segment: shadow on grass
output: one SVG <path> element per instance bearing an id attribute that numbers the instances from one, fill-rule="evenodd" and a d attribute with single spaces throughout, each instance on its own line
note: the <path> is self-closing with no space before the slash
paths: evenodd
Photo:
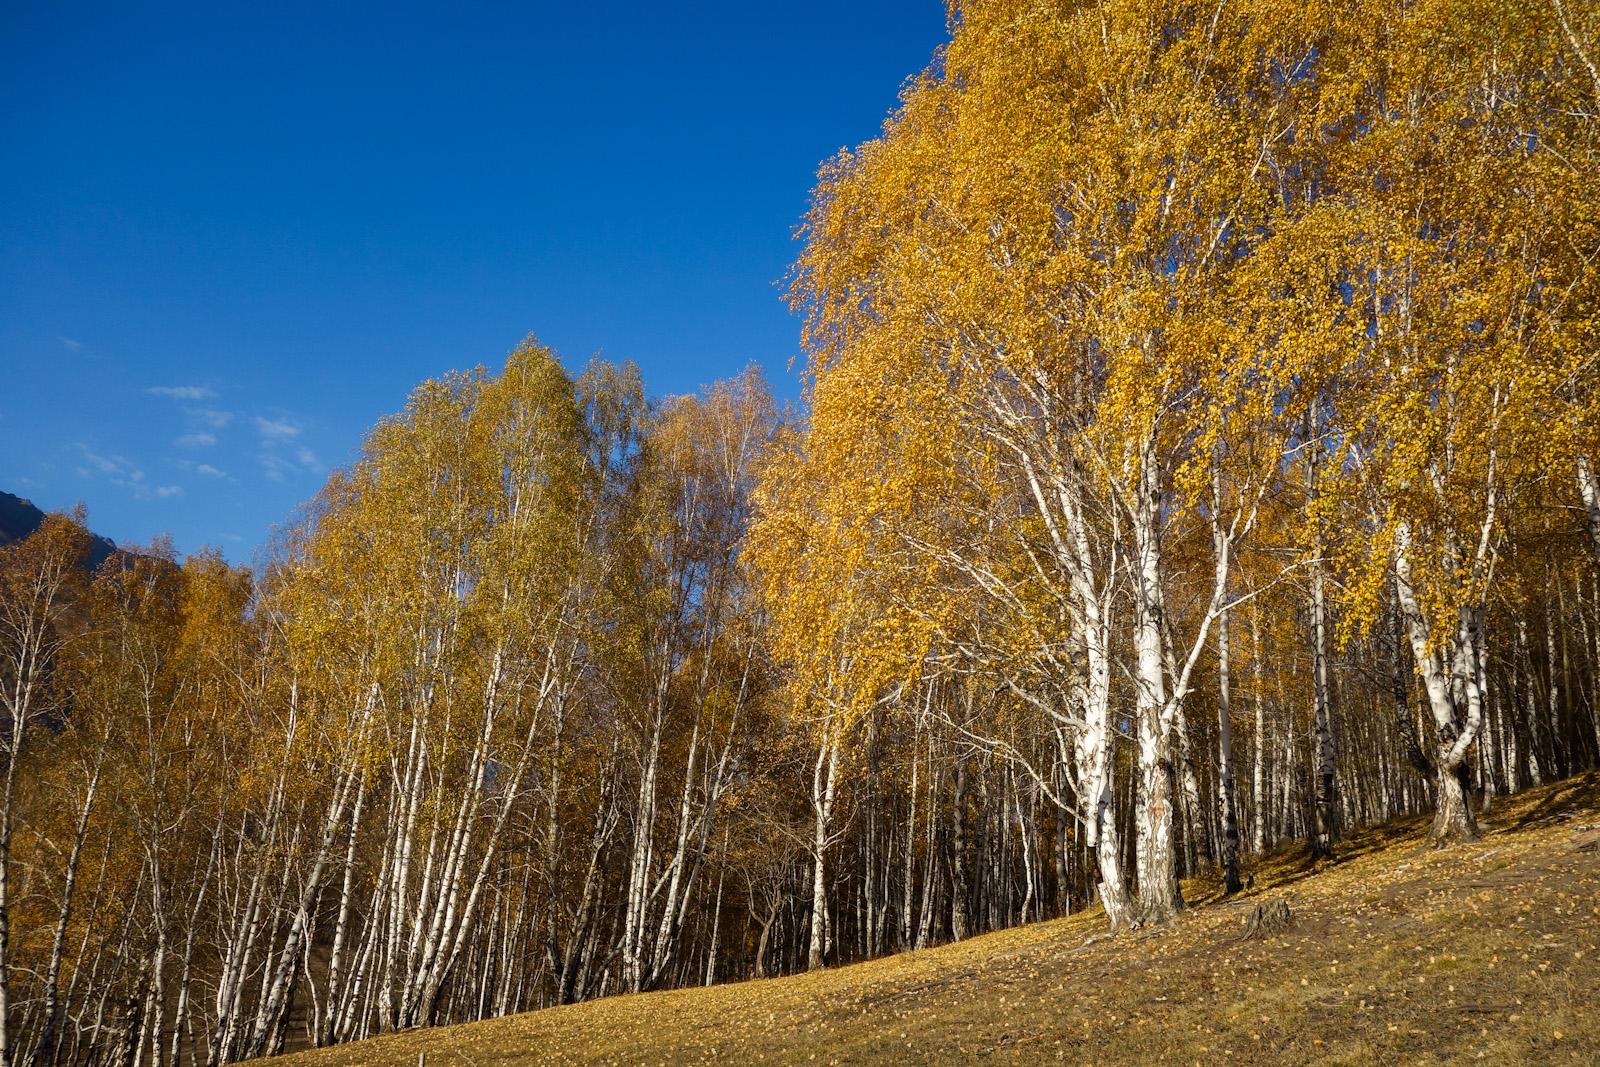
<path id="1" fill-rule="evenodd" d="M 1268 891 L 1285 889 L 1325 871 L 1332 870 L 1375 853 L 1387 852 L 1408 842 L 1424 849 L 1431 813 L 1399 817 L 1381 825 L 1359 829 L 1338 842 L 1331 857 L 1313 858 L 1304 841 L 1287 842 L 1257 859 L 1247 873 L 1251 875 L 1254 886 L 1230 897 L 1224 895 L 1218 875 L 1208 871 L 1186 881 L 1184 897 L 1190 904 L 1207 906 L 1245 901 Z M 1558 824 L 1578 812 L 1600 810 L 1600 771 L 1590 771 L 1559 782 L 1498 799 L 1497 807 L 1481 818 L 1485 835 L 1515 832 Z"/>
<path id="2" fill-rule="evenodd" d="M 1582 775 L 1556 783 L 1542 790 L 1525 805 L 1516 803 L 1517 797 L 1509 798 L 1506 811 L 1490 813 L 1489 819 L 1498 816 L 1495 832 L 1511 832 L 1556 824 L 1565 820 L 1575 812 L 1600 808 L 1600 772 L 1591 771 Z"/>

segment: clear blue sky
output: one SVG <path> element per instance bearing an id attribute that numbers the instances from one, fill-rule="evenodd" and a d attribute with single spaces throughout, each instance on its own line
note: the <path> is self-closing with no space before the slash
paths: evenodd
<path id="1" fill-rule="evenodd" d="M 51 509 L 86 502 L 94 529 L 127 544 L 170 532 L 182 552 L 210 544 L 246 563 L 274 525 L 353 455 L 364 432 L 423 378 L 481 362 L 493 364 L 531 331 L 579 367 L 594 353 L 638 361 L 653 394 L 689 391 L 760 360 L 783 396 L 793 396 L 798 326 L 780 300 L 780 281 L 798 249 L 792 239 L 819 161 L 876 133 L 906 77 L 924 67 L 946 34 L 941 0 L 807 0 L 803 3 L 567 3 L 392 5 L 365 11 L 341 4 L 96 5 L 12 0 L 0 16 L 0 487 Z"/>

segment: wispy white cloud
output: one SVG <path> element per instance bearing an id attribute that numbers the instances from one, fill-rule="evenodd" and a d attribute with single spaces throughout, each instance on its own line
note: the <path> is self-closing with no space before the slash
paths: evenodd
<path id="1" fill-rule="evenodd" d="M 214 429 L 220 429 L 229 425 L 234 417 L 233 412 L 213 409 L 198 409 L 189 413 Z"/>
<path id="2" fill-rule="evenodd" d="M 301 431 L 299 426 L 285 418 L 269 418 L 257 416 L 254 421 L 258 431 L 264 441 L 286 441 L 297 437 Z"/>
<path id="3" fill-rule="evenodd" d="M 277 483 L 282 483 L 286 481 L 289 475 L 299 472 L 295 464 L 274 453 L 268 452 L 260 455 L 263 474 L 268 480 Z"/>
<path id="4" fill-rule="evenodd" d="M 75 339 L 65 336 L 58 336 L 57 339 L 63 347 L 70 351 L 75 352 L 81 351 L 83 347 L 83 343 Z"/>
<path id="5" fill-rule="evenodd" d="M 202 401 L 216 398 L 217 394 L 211 389 L 207 387 L 194 385 L 181 385 L 179 386 L 156 386 L 148 388 L 146 392 L 151 395 L 160 396 L 179 400 Z"/>
<path id="6" fill-rule="evenodd" d="M 207 447 L 215 444 L 217 439 L 214 434 L 202 431 L 186 434 L 177 438 L 174 443 L 179 447 L 190 448 Z"/>
<path id="7" fill-rule="evenodd" d="M 214 478 L 228 478 L 227 472 L 208 463 L 198 462 L 188 459 L 181 458 L 176 461 L 177 467 L 182 470 Z"/>
<path id="8" fill-rule="evenodd" d="M 322 469 L 315 456 L 307 450 L 300 450 L 293 459 L 272 451 L 264 451 L 258 456 L 264 477 L 271 481 L 278 483 L 286 482 L 292 477 L 308 473 L 316 473 Z"/>
<path id="9" fill-rule="evenodd" d="M 323 471 L 323 465 L 313 450 L 297 440 L 303 432 L 303 425 L 291 412 L 270 416 L 254 416 L 252 421 L 259 437 L 259 450 L 257 456 L 264 477 L 272 482 L 284 483 L 292 477 Z"/>
<path id="10" fill-rule="evenodd" d="M 86 445 L 79 442 L 78 448 L 87 466 L 79 466 L 79 474 L 86 477 L 95 472 L 111 478 L 125 478 L 140 481 L 145 475 L 122 456 L 105 456 L 95 452 Z"/>
<path id="11" fill-rule="evenodd" d="M 184 491 L 179 485 L 151 486 L 144 471 L 127 458 L 116 454 L 106 455 L 97 452 L 80 442 L 77 446 L 83 462 L 77 469 L 79 476 L 87 478 L 100 476 L 112 485 L 125 489 L 138 500 L 178 496 Z"/>

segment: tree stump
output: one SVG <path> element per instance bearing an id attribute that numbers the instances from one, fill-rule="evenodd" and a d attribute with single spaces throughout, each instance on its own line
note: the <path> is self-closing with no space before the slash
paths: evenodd
<path id="1" fill-rule="evenodd" d="M 1292 927 L 1295 921 L 1291 910 L 1284 898 L 1276 898 L 1255 906 L 1247 920 L 1244 936 L 1245 940 L 1274 935 L 1285 931 Z"/>

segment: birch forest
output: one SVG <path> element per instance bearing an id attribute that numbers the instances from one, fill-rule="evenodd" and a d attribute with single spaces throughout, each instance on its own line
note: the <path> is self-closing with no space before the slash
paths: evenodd
<path id="1" fill-rule="evenodd" d="M 1471 839 L 1500 797 L 1600 765 L 1600 5 L 1584 0 L 962 0 L 950 9 L 950 42 L 912 79 L 879 136 L 824 163 L 800 231 L 787 298 L 804 323 L 801 404 L 779 404 L 754 368 L 694 395 L 654 397 L 629 363 L 568 364 L 531 339 L 500 363 L 423 382 L 249 568 L 155 543 L 88 569 L 86 514 L 53 515 L 28 539 L 0 548 L 0 1066 L 213 1064 L 622 993 L 793 974 L 1097 907 L 1117 933 L 1169 923 L 1185 908 L 1180 879 L 1213 871 L 1235 892 L 1269 850 L 1336 859 L 1350 829 L 1426 812 L 1436 847 Z"/>

